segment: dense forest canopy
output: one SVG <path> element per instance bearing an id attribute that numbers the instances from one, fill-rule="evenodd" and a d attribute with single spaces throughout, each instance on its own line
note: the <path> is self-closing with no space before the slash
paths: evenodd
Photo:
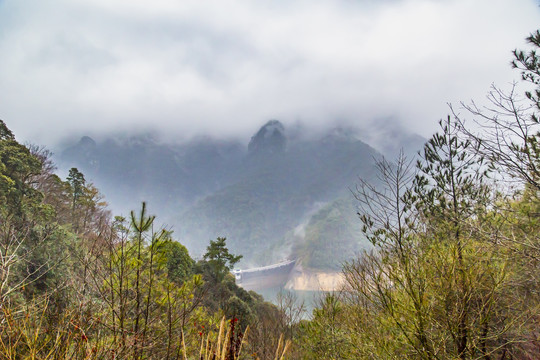
<path id="1" fill-rule="evenodd" d="M 363 233 L 374 247 L 343 266 L 345 285 L 341 291 L 325 295 L 309 320 L 301 320 L 302 306 L 289 294 L 280 295 L 277 306 L 264 301 L 261 296 L 238 287 L 229 271 L 242 255 L 229 252 L 225 237 L 210 242 L 202 259 L 196 262 L 169 229 L 158 229 L 145 203 L 128 217 L 112 217 L 101 194 L 76 167 L 71 169 L 65 181 L 56 175 L 47 149 L 19 144 L 6 124 L 0 120 L 0 357 L 8 359 L 239 359 L 284 359 L 536 359 L 540 357 L 540 148 L 539 144 L 540 82 L 540 31 L 527 38 L 532 50 L 514 52 L 513 67 L 521 73 L 522 82 L 533 88 L 521 96 L 517 84 L 509 91 L 494 87 L 490 93 L 491 107 L 464 106 L 465 113 L 454 112 L 440 123 L 440 129 L 425 145 L 416 164 L 401 155 L 396 161 L 379 160 L 379 183 L 360 180 L 354 192 Z"/>

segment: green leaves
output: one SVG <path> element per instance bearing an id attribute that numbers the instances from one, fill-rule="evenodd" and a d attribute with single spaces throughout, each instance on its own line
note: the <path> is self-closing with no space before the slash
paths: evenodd
<path id="1" fill-rule="evenodd" d="M 29 149 L 15 141 L 13 136 L 5 135 L 1 135 L 1 132 L 10 131 L 6 129 L 2 130 L 1 128 L 6 125 L 2 122 L 0 126 L 0 197 L 3 201 L 6 210 L 11 213 L 15 214 L 19 217 L 23 216 L 25 212 L 23 208 L 31 203 L 35 205 L 41 201 L 42 196 L 32 185 L 33 177 L 37 176 L 41 171 L 41 164 L 40 160 L 31 154 Z"/>
<path id="2" fill-rule="evenodd" d="M 135 231 L 139 234 L 141 234 L 149 230 L 152 225 L 154 220 L 155 220 L 155 216 L 146 216 L 146 202 L 143 202 L 142 205 L 139 217 L 137 218 L 134 211 L 131 211 L 130 215 L 131 217 L 131 225 Z"/>
<path id="3" fill-rule="evenodd" d="M 79 198 L 84 195 L 84 187 L 86 182 L 83 173 L 79 172 L 77 168 L 70 168 L 68 176 L 66 179 L 71 186 L 73 201 L 73 207 L 74 207 Z"/>
<path id="4" fill-rule="evenodd" d="M 163 251 L 166 255 L 166 265 L 169 279 L 179 284 L 186 280 L 192 273 L 193 271 L 194 260 L 189 255 L 187 248 L 178 242 L 174 241 L 170 241 L 164 246 Z"/>
<path id="5" fill-rule="evenodd" d="M 222 280 L 227 273 L 233 269 L 234 265 L 240 261 L 243 255 L 234 256 L 236 255 L 231 254 L 226 246 L 226 237 L 219 237 L 214 241 L 210 240 L 210 244 L 207 248 L 207 252 L 204 254 L 203 259 L 207 261 L 214 275 L 218 280 Z"/>
<path id="6" fill-rule="evenodd" d="M 419 161 L 417 165 L 419 172 L 414 181 L 414 188 L 416 204 L 416 208 L 429 219 L 449 220 L 457 224 L 463 219 L 473 215 L 478 202 L 486 202 L 488 190 L 483 184 L 484 179 L 487 175 L 487 168 L 483 164 L 483 158 L 477 155 L 477 150 L 471 141 L 458 137 L 459 129 L 457 123 L 448 116 L 446 122 L 440 122 L 442 132 L 434 135 L 424 146 L 423 161 Z"/>
<path id="7" fill-rule="evenodd" d="M 13 134 L 8 128 L 4 122 L 5 121 L 0 120 L 0 140 L 14 140 L 14 136 Z"/>

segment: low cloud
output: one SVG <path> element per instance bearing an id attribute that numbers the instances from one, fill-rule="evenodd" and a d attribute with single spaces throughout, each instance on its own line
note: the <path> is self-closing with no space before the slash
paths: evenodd
<path id="1" fill-rule="evenodd" d="M 286 123 L 303 123 L 321 127 L 337 122 L 365 125 L 377 118 L 396 118 L 407 128 L 427 137 L 436 128 L 437 120 L 448 113 L 447 102 L 483 98 L 492 82 L 504 86 L 520 75 L 509 67 L 512 49 L 525 47 L 524 37 L 536 29 L 540 12 L 537 0 L 471 0 L 305 1 L 188 1 L 92 0 L 34 1 L 0 0 L 0 115 L 22 140 L 50 144 L 69 134 L 76 134 L 153 129 L 174 138 L 185 138 L 203 133 L 218 136 L 249 136 L 267 119 L 276 118 Z"/>

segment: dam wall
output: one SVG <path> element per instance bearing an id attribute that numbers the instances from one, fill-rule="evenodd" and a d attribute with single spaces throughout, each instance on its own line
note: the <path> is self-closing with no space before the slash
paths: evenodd
<path id="1" fill-rule="evenodd" d="M 279 263 L 267 266 L 243 270 L 233 270 L 237 284 L 247 290 L 258 290 L 274 288 L 282 288 L 290 290 L 305 291 L 335 291 L 341 288 L 344 284 L 344 278 L 342 272 L 321 271 L 305 269 L 295 260 L 287 260 Z"/>
<path id="2" fill-rule="evenodd" d="M 243 270 L 234 270 L 233 273 L 235 275 L 236 283 L 240 286 L 247 290 L 257 290 L 278 287 L 284 287 L 290 277 L 291 273 L 295 266 L 297 260 L 287 260 L 279 263 L 267 266 Z"/>

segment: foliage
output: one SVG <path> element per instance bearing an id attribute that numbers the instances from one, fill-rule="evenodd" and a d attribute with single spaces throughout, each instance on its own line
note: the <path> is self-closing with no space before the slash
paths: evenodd
<path id="1" fill-rule="evenodd" d="M 226 246 L 226 238 L 222 237 L 218 237 L 215 241 L 211 240 L 206 252 L 203 256 L 203 259 L 207 261 L 207 265 L 211 270 L 216 279 L 220 281 L 224 278 L 224 276 L 232 270 L 235 264 L 239 262 L 243 255 L 238 255 L 238 256 L 231 254 Z"/>
<path id="2" fill-rule="evenodd" d="M 167 275 L 171 281 L 173 281 L 179 284 L 188 279 L 190 275 L 193 271 L 194 261 L 189 255 L 187 248 L 178 242 L 174 241 L 171 241 L 166 243 L 163 250 L 166 254 L 167 264 L 166 262 L 167 271 Z"/>
<path id="3" fill-rule="evenodd" d="M 301 345 L 305 359 L 321 358 L 330 359 L 337 359 L 354 358 L 355 351 L 346 329 L 342 325 L 348 315 L 344 306 L 338 295 L 330 293 L 323 297 L 318 306 L 314 311 L 312 320 L 303 324 L 303 331 Z"/>

